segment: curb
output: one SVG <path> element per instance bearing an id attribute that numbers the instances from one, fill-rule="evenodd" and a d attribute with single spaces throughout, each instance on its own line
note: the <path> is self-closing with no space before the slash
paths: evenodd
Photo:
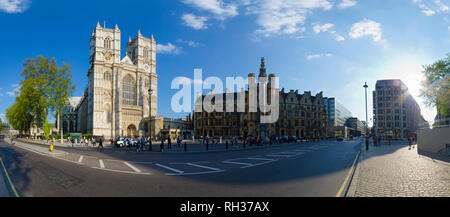
<path id="1" fill-rule="evenodd" d="M 352 178 L 349 183 L 348 189 L 345 195 L 343 196 L 348 197 L 355 197 L 356 190 L 359 178 L 360 166 L 361 160 L 362 162 L 362 157 L 360 156 L 359 155 L 358 160 L 356 166 L 355 170 L 354 168 L 354 174 L 353 172 Z M 362 152 L 361 149 L 360 152 Z"/>
<path id="2" fill-rule="evenodd" d="M 349 192 L 353 191 L 352 186 L 353 180 L 355 176 L 356 171 L 359 165 L 359 163 L 362 151 L 361 152 L 361 148 L 358 152 L 356 157 L 348 174 L 347 175 L 345 180 L 339 191 L 336 195 L 336 197 L 348 197 Z M 364 143 L 363 141 L 358 144 L 359 145 L 360 145 Z"/>

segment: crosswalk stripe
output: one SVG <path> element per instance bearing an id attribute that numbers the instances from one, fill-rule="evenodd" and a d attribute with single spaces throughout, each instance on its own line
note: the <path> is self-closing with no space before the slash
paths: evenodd
<path id="1" fill-rule="evenodd" d="M 243 165 L 250 166 L 254 164 L 247 163 L 237 162 L 227 161 L 223 161 L 223 163 L 236 164 L 237 164 Z"/>
<path id="2" fill-rule="evenodd" d="M 276 159 L 263 158 L 251 157 L 247 158 L 251 160 L 256 160 L 269 161 L 273 161 Z"/>
<path id="3" fill-rule="evenodd" d="M 156 165 L 163 168 L 173 171 L 179 173 L 184 173 L 184 171 L 178 170 L 164 165 L 156 163 L 155 165 Z"/>
<path id="4" fill-rule="evenodd" d="M 99 162 L 100 166 L 102 169 L 105 168 L 104 163 L 100 158 Z"/>
<path id="5" fill-rule="evenodd" d="M 78 163 L 82 163 L 82 161 L 84 157 L 85 156 L 81 155 L 78 161 Z"/>
<path id="6" fill-rule="evenodd" d="M 198 167 L 202 168 L 207 169 L 218 171 L 222 170 L 221 169 L 210 167 L 196 164 L 192 163 L 187 163 L 187 165 Z"/>
<path id="7" fill-rule="evenodd" d="M 139 173 L 142 171 L 140 170 L 127 162 L 124 162 L 125 166 L 126 165 L 135 171 L 135 172 Z"/>

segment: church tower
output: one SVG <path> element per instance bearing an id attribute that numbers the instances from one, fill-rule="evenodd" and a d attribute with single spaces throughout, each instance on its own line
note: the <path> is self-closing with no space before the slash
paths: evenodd
<path id="1" fill-rule="evenodd" d="M 121 47 L 121 33 L 117 25 L 112 29 L 101 27 L 99 23 L 98 23 L 91 36 L 90 43 L 90 68 L 88 72 L 88 101 L 87 130 L 94 135 L 100 136 L 101 135 L 109 138 L 113 133 L 111 129 L 114 129 L 113 122 L 114 124 L 114 102 L 113 98 L 114 94 L 114 82 L 117 78 L 117 73 L 121 60 Z"/>

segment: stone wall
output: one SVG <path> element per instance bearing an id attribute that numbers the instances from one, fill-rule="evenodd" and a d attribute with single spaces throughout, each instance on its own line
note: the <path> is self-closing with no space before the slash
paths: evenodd
<path id="1" fill-rule="evenodd" d="M 436 153 L 445 148 L 446 148 L 446 144 L 450 144 L 450 126 L 445 128 L 423 129 L 421 129 L 417 131 L 418 147 L 420 149 L 427 152 Z"/>

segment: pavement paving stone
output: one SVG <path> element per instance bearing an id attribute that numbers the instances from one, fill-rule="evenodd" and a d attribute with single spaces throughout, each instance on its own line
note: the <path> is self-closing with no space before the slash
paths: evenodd
<path id="1" fill-rule="evenodd" d="M 364 197 L 418 197 L 422 196 L 433 197 L 450 197 L 450 164 L 443 162 L 435 162 L 417 153 L 417 147 L 410 149 L 407 144 L 402 142 L 388 146 L 384 145 L 370 148 L 369 151 L 362 150 L 358 166 L 358 173 L 355 191 L 349 196 Z"/>

